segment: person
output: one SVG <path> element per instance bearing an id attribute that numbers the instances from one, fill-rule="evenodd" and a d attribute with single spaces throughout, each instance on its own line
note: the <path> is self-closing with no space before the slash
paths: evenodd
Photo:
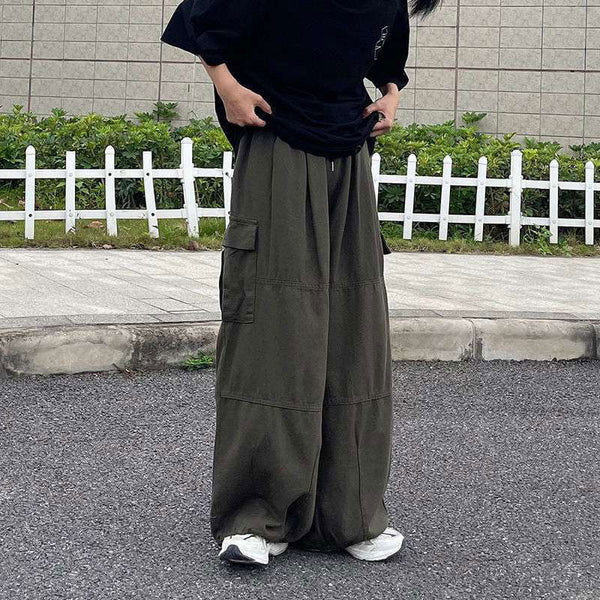
<path id="1" fill-rule="evenodd" d="M 384 495 L 390 474 L 392 439 L 392 385 L 388 303 L 384 277 L 384 255 L 390 252 L 380 227 L 370 163 L 376 137 L 391 130 L 401 91 L 409 82 L 405 69 L 409 43 L 409 16 L 431 12 L 440 0 L 379 0 L 184 0 L 176 9 L 161 36 L 161 41 L 199 56 L 213 83 L 216 115 L 234 150 L 235 164 L 229 220 L 222 243 L 218 293 L 222 317 L 216 344 L 216 420 L 210 524 L 222 561 L 264 565 L 292 545 L 302 549 L 327 552 L 344 550 L 359 560 L 383 560 L 401 550 L 403 535 L 390 526 Z M 374 102 L 363 83 L 368 78 L 383 94 Z"/>

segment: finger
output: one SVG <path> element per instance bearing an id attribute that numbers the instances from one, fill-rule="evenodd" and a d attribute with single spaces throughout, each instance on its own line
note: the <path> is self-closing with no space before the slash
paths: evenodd
<path id="1" fill-rule="evenodd" d="M 391 130 L 391 125 L 385 121 L 381 121 L 375 125 L 371 131 L 370 137 L 375 137 L 387 133 Z"/>
<path id="2" fill-rule="evenodd" d="M 259 107 L 267 113 L 272 115 L 272 110 L 270 105 L 269 104 L 265 99 L 260 96 L 258 96 L 257 102 L 257 106 Z"/>
<path id="3" fill-rule="evenodd" d="M 234 117 L 226 119 L 231 123 L 240 126 L 244 126 L 248 124 L 249 120 L 250 119 L 240 116 L 238 117 Z"/>
<path id="4" fill-rule="evenodd" d="M 385 134 L 388 133 L 388 130 L 381 130 L 377 131 L 373 130 L 372 131 L 369 135 L 369 137 L 377 137 Z"/>
<path id="5" fill-rule="evenodd" d="M 250 119 L 249 125 L 252 126 L 262 127 L 266 126 L 266 122 L 255 115 L 254 117 Z"/>
<path id="6" fill-rule="evenodd" d="M 380 128 L 391 128 L 393 124 L 393 120 L 390 118 L 384 115 L 384 118 L 383 118 L 376 123 L 374 127 L 375 128 L 379 129 Z"/>
<path id="7" fill-rule="evenodd" d="M 366 117 L 376 111 L 381 110 L 381 108 L 378 101 L 367 106 L 363 111 L 363 116 Z"/>
<path id="8" fill-rule="evenodd" d="M 373 126 L 372 132 L 377 132 L 385 130 L 389 128 L 378 123 L 374 128 Z"/>
<path id="9" fill-rule="evenodd" d="M 256 125 L 259 126 L 263 126 L 263 124 L 267 124 L 253 111 L 230 121 L 231 122 L 239 126 L 252 126 Z"/>

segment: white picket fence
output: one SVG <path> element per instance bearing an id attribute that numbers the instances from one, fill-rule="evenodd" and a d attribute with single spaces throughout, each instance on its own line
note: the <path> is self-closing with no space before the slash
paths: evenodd
<path id="1" fill-rule="evenodd" d="M 231 152 L 224 152 L 222 168 L 196 168 L 193 163 L 193 141 L 185 137 L 181 142 L 181 163 L 178 169 L 153 168 L 151 151 L 143 152 L 143 169 L 115 169 L 115 152 L 111 146 L 106 148 L 104 169 L 76 169 L 76 152 L 67 152 L 65 169 L 36 169 L 34 147 L 29 146 L 26 151 L 25 169 L 0 169 L 0 180 L 25 179 L 25 205 L 23 211 L 0 211 L 0 221 L 25 221 L 25 238 L 34 240 L 36 220 L 65 220 L 65 232 L 71 231 L 80 219 L 105 219 L 108 234 L 115 237 L 118 233 L 118 220 L 147 220 L 149 235 L 159 237 L 158 220 L 163 219 L 186 219 L 189 236 L 199 237 L 199 219 L 206 217 L 224 217 L 228 224 L 231 199 L 233 169 Z M 510 245 L 520 245 L 521 229 L 523 225 L 538 225 L 548 227 L 551 234 L 550 243 L 557 243 L 559 227 L 585 228 L 585 244 L 594 244 L 594 229 L 600 227 L 600 219 L 594 219 L 594 193 L 600 190 L 600 182 L 594 182 L 594 165 L 591 161 L 586 164 L 585 182 L 565 182 L 558 179 L 559 164 L 555 159 L 549 164 L 549 181 L 522 179 L 522 153 L 516 149 L 512 152 L 510 176 L 505 179 L 487 178 L 487 157 L 480 157 L 477 178 L 452 176 L 452 159 L 448 156 L 444 159 L 442 176 L 417 176 L 417 156 L 409 155 L 406 175 L 380 174 L 381 157 L 375 153 L 372 158 L 372 172 L 377 198 L 380 184 L 398 184 L 406 186 L 405 209 L 403 213 L 379 212 L 380 221 L 403 222 L 403 239 L 412 239 L 413 223 L 439 223 L 439 240 L 447 240 L 449 223 L 474 224 L 474 240 L 482 242 L 484 224 L 506 225 L 509 229 Z M 35 182 L 41 179 L 65 179 L 65 210 L 35 210 Z M 134 178 L 143 179 L 146 209 L 116 209 L 115 179 Z M 105 183 L 105 209 L 76 210 L 76 179 L 103 179 Z M 224 208 L 204 208 L 197 206 L 194 178 L 217 178 L 223 180 Z M 177 179 L 181 181 L 183 193 L 183 207 L 179 209 L 156 209 L 154 179 Z M 524 216 L 521 211 L 522 193 L 524 189 L 548 190 L 549 217 Z M 415 189 L 417 185 L 441 186 L 440 214 L 414 212 Z M 579 190 L 585 192 L 584 218 L 559 218 L 559 190 Z M 476 187 L 476 206 L 474 215 L 449 214 L 451 187 Z M 504 188 L 510 190 L 510 205 L 507 215 L 485 215 L 486 188 Z"/>

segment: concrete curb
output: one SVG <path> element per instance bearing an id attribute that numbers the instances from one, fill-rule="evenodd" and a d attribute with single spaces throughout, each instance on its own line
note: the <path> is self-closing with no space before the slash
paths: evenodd
<path id="1" fill-rule="evenodd" d="M 599 359 L 600 324 L 559 320 L 519 319 L 474 319 L 417 318 L 413 319 L 391 319 L 392 360 L 434 360 L 449 361 L 472 360 L 534 360 L 543 361 L 552 360 Z"/>
<path id="2" fill-rule="evenodd" d="M 147 370 L 181 365 L 190 355 L 214 353 L 219 321 L 204 322 L 135 324 L 65 325 L 31 328 L 0 329 L 0 376 L 19 375 L 43 375 L 116 370 Z M 516 319 L 417 317 L 391 317 L 390 322 L 393 360 L 455 361 L 468 360 L 552 360 L 600 359 L 600 323 L 553 319 Z"/>
<path id="3" fill-rule="evenodd" d="M 214 353 L 219 322 L 205 322 L 204 323 L 144 325 L 61 326 L 29 329 L 0 330 L 0 376 L 15 375 L 42 375 L 119 370 L 147 370 L 181 365 L 189 356 L 201 353 L 210 354 Z"/>

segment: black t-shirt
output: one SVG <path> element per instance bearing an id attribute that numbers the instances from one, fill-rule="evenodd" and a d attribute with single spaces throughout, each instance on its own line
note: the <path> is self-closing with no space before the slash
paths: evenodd
<path id="1" fill-rule="evenodd" d="M 395 82 L 400 90 L 409 83 L 405 68 L 408 52 L 409 26 L 407 0 L 184 0 L 176 9 L 161 37 L 162 41 L 200 56 L 210 65 L 226 63 L 232 74 L 241 84 L 264 97 L 273 110 L 272 116 L 257 108 L 257 113 L 277 135 L 292 146 L 310 153 L 333 158 L 354 154 L 366 140 L 372 153 L 374 141 L 369 135 L 378 118 L 377 112 L 364 119 L 361 112 L 372 100 L 363 83 L 367 78 L 378 87 Z M 245 128 L 227 122 L 223 104 L 215 89 L 215 107 L 220 124 L 235 150 Z"/>

